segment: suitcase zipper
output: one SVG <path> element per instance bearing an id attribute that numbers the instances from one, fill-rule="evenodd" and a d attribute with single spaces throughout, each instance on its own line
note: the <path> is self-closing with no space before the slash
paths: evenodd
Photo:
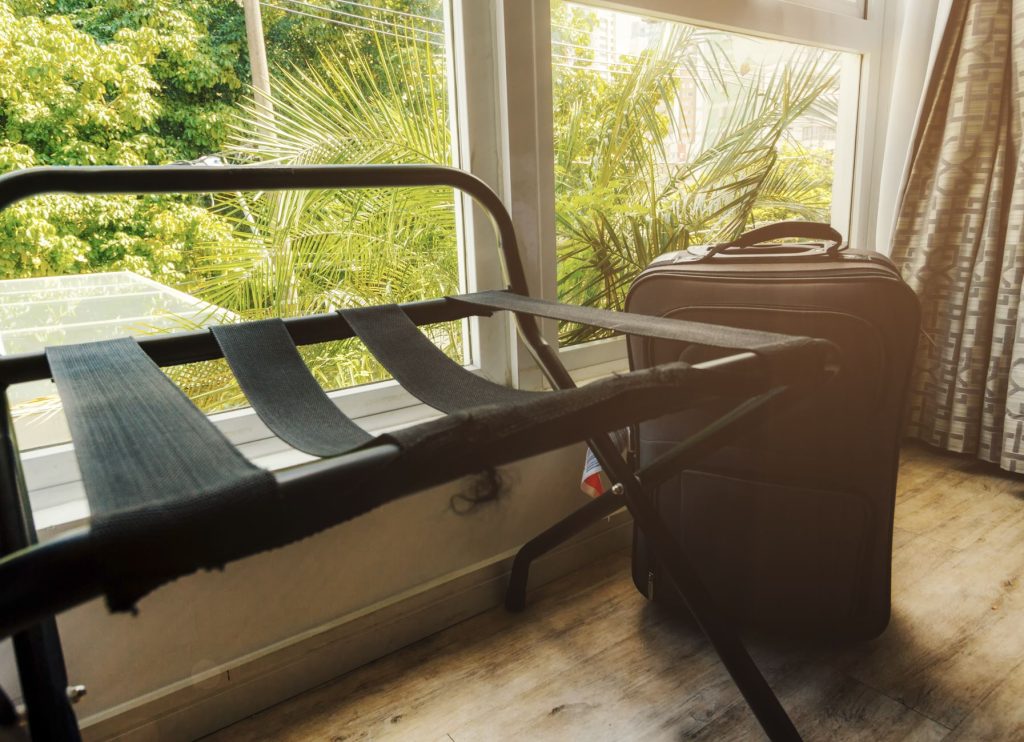
<path id="1" fill-rule="evenodd" d="M 654 600 L 655 588 L 655 574 L 653 570 L 648 570 L 647 589 L 647 598 L 652 601 Z"/>
<path id="2" fill-rule="evenodd" d="M 712 278 L 739 279 L 750 281 L 763 280 L 782 277 L 789 281 L 816 280 L 823 278 L 880 278 L 898 281 L 898 277 L 887 270 L 865 270 L 849 271 L 827 270 L 818 272 L 808 275 L 792 275 L 784 271 L 762 271 L 757 274 L 738 272 L 709 272 L 662 269 L 659 265 L 658 269 L 653 270 L 638 278 L 637 283 L 644 278 L 659 275 L 682 276 L 706 279 Z"/>
<path id="3" fill-rule="evenodd" d="M 726 259 L 747 264 L 808 263 L 808 258 L 825 262 L 820 254 L 778 254 L 764 253 L 764 254 L 741 256 L 733 256 Z M 859 263 L 865 263 L 884 268 L 890 271 L 894 268 L 892 261 L 884 256 L 873 254 L 853 254 L 844 251 L 839 261 L 832 257 L 826 260 L 842 264 Z M 687 251 L 683 250 L 660 255 L 651 261 L 650 267 L 669 265 L 701 264 L 706 265 L 714 264 L 715 258 L 709 261 L 686 257 Z M 720 265 L 722 256 L 716 256 Z"/>

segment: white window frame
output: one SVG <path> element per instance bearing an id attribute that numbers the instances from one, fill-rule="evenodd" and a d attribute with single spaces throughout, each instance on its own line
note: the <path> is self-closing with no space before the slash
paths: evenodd
<path id="1" fill-rule="evenodd" d="M 860 18 L 864 18 L 866 9 L 866 0 L 782 0 L 786 2 L 843 15 Z"/>
<path id="2" fill-rule="evenodd" d="M 860 0 L 571 0 L 578 3 L 771 39 L 857 53 L 856 63 L 844 65 L 837 141 L 848 146 L 837 146 L 835 171 L 852 174 L 849 180 L 836 181 L 833 192 L 833 224 L 855 245 L 869 245 L 874 235 L 873 170 L 880 148 L 876 138 L 879 95 L 884 95 L 882 76 L 885 3 Z M 554 202 L 550 0 L 505 0 L 504 9 L 507 82 L 509 94 L 507 126 L 523 144 L 510 160 L 513 206 L 519 189 L 533 211 L 529 246 L 538 252 L 532 259 L 531 288 L 544 298 L 557 299 Z M 623 369 L 626 365 L 625 339 L 617 338 L 559 349 L 562 360 L 575 376 L 592 376 L 595 368 Z M 548 341 L 557 346 L 557 326 L 547 321 L 542 328 Z M 539 384 L 528 366 L 518 369 L 527 384 Z M 532 61 L 523 58 L 525 49 L 532 51 Z"/>

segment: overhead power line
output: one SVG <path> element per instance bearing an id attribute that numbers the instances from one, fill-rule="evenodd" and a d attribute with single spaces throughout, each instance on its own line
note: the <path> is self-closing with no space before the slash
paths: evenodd
<path id="1" fill-rule="evenodd" d="M 366 32 L 374 32 L 410 42 L 427 43 L 437 46 L 443 47 L 445 42 L 431 39 L 411 36 L 379 28 L 356 24 L 303 11 L 293 7 L 287 7 L 277 3 L 282 2 L 287 2 L 329 12 L 330 10 L 317 5 L 299 0 L 261 0 L 261 5 L 295 15 L 310 18 L 321 22 Z M 391 28 L 407 28 L 409 27 L 392 25 Z"/>
<path id="2" fill-rule="evenodd" d="M 306 0 L 284 0 L 290 2 L 337 16 L 380 25 L 390 29 L 399 29 L 444 38 L 444 33 L 414 26 L 410 24 L 394 22 L 373 17 L 350 13 L 319 4 L 313 3 Z M 346 22 L 354 22 L 350 20 Z"/>
<path id="3" fill-rule="evenodd" d="M 357 14 L 349 13 L 306 0 L 274 0 L 278 2 L 287 2 L 345 19 L 345 23 L 353 24 L 365 30 L 374 30 L 373 27 L 363 26 L 356 22 L 375 24 L 390 30 L 394 33 L 403 31 L 437 37 L 444 40 L 444 33 L 422 28 L 404 23 L 399 23 Z M 288 9 L 280 6 L 281 11 Z M 329 20 L 327 17 L 322 20 Z"/>
<path id="4" fill-rule="evenodd" d="M 394 9 L 363 4 L 352 0 L 334 0 L 334 2 L 356 7 L 397 15 L 439 24 L 443 24 L 443 20 Z"/>

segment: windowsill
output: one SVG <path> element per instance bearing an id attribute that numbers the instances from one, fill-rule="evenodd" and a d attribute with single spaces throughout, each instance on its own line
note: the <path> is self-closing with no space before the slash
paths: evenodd
<path id="1" fill-rule="evenodd" d="M 36 528 L 43 539 L 87 523 L 90 512 L 71 442 L 22 452 L 22 461 Z M 367 432 L 377 435 L 421 423 L 440 416 L 439 412 L 413 398 L 392 380 L 371 386 L 332 392 L 328 395 Z M 211 415 L 211 420 L 253 464 L 272 471 L 285 469 L 315 460 L 315 457 L 292 448 L 271 433 L 250 407 Z M 581 385 L 628 369 L 625 354 L 625 339 L 620 337 L 562 349 L 560 353 L 574 380 Z M 535 367 L 521 375 L 521 387 L 540 388 L 540 372 Z M 367 410 L 363 415 L 356 415 L 352 408 Z M 379 409 L 384 405 L 393 405 L 390 409 Z"/>
<path id="2" fill-rule="evenodd" d="M 577 384 L 582 384 L 617 373 L 629 371 L 625 336 L 618 336 L 612 338 L 597 340 L 578 345 L 559 348 L 559 357 Z M 520 387 L 527 389 L 539 389 L 545 386 L 540 369 L 532 361 L 530 367 L 520 369 L 519 373 Z"/>
<path id="3" fill-rule="evenodd" d="M 23 453 L 22 457 L 36 529 L 44 538 L 87 523 L 90 512 L 71 442 Z M 262 436 L 243 441 L 233 440 L 239 450 L 254 464 L 274 472 L 316 460 L 314 456 L 298 451 L 271 434 L 250 407 L 211 416 L 211 420 L 232 440 L 232 429 L 262 432 Z M 377 435 L 427 421 L 441 414 L 422 403 L 414 402 L 408 406 L 353 419 L 367 432 Z M 38 481 L 45 476 L 61 480 L 54 484 L 40 486 Z"/>

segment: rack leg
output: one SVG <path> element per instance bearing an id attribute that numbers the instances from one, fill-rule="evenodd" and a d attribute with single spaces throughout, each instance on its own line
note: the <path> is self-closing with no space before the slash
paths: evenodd
<path id="1" fill-rule="evenodd" d="M 526 607 L 526 595 L 530 566 L 535 559 L 559 545 L 592 524 L 622 508 L 625 504 L 620 494 L 607 490 L 599 496 L 523 545 L 517 553 L 514 559 L 506 594 L 505 607 L 509 612 L 520 612 Z"/>
<path id="2" fill-rule="evenodd" d="M 694 618 L 705 634 L 768 737 L 774 742 L 799 742 L 801 737 L 779 700 L 752 659 L 732 622 L 719 612 L 711 596 L 693 569 L 687 557 L 679 546 L 674 536 L 651 506 L 647 494 L 641 490 L 638 496 L 627 489 L 626 496 L 631 511 L 638 525 L 652 539 L 657 554 Z"/>
<path id="3" fill-rule="evenodd" d="M 650 496 L 607 434 L 600 434 L 588 442 L 609 478 L 624 485 L 626 500 L 636 522 L 653 541 L 657 556 L 663 561 L 692 614 L 706 635 L 764 730 L 773 742 L 793 742 L 802 739 L 785 710 L 748 653 L 736 629 L 728 619 L 718 611 L 710 595 L 692 568 L 674 534 L 665 525 L 650 500 Z M 572 388 L 576 385 L 553 350 L 542 337 L 532 318 L 528 321 L 517 315 L 524 338 L 554 386 L 561 389 Z"/>
<path id="4" fill-rule="evenodd" d="M 63 655 L 55 621 L 50 618 L 31 628 L 14 636 L 13 642 L 31 738 L 36 741 L 80 742 L 81 738 L 68 695 L 68 684 Z"/>
<path id="5" fill-rule="evenodd" d="M 1 687 L 0 690 L 0 728 L 16 726 L 18 722 L 18 719 L 15 707 Z"/>
<path id="6" fill-rule="evenodd" d="M 68 684 L 64 658 L 56 622 L 51 617 L 13 636 L 13 645 L 27 714 L 30 736 L 37 742 L 80 742 L 81 738 L 68 694 Z M 21 471 L 5 387 L 0 387 L 0 554 L 8 554 L 36 543 L 37 535 Z"/>

